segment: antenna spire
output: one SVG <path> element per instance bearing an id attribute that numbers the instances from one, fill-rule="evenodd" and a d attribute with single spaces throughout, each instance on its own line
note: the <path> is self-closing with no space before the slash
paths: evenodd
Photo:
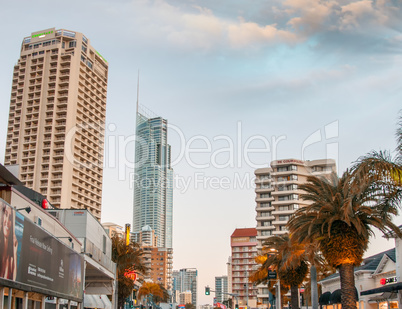
<path id="1" fill-rule="evenodd" d="M 137 85 L 137 95 L 136 110 L 136 114 L 138 114 L 139 98 L 139 68 L 138 70 Z"/>

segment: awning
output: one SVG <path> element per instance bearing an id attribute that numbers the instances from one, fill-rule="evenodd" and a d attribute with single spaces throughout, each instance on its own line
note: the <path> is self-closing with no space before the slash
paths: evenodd
<path id="1" fill-rule="evenodd" d="M 111 309 L 112 307 L 112 305 L 110 301 L 106 295 L 89 295 L 85 294 L 84 299 L 84 308 L 90 308 L 107 309 Z"/>
<path id="2" fill-rule="evenodd" d="M 340 304 L 341 302 L 341 289 L 338 289 L 331 293 L 331 294 L 329 298 L 329 304 Z M 357 300 L 359 300 L 358 292 L 356 288 L 355 289 L 355 295 Z"/>
<path id="3" fill-rule="evenodd" d="M 332 304 L 336 304 L 341 303 L 341 291 L 342 290 L 338 289 L 334 291 L 331 295 L 329 299 L 329 303 Z"/>
<path id="4" fill-rule="evenodd" d="M 379 302 L 387 301 L 392 299 L 396 299 L 397 297 L 397 292 L 385 292 L 376 296 L 371 297 L 368 302 L 370 303 Z"/>
<path id="5" fill-rule="evenodd" d="M 389 292 L 393 292 L 398 291 L 402 289 L 402 282 L 398 282 L 400 283 L 390 284 L 377 288 L 368 290 L 360 292 L 360 295 L 367 295 L 380 293 Z"/>
<path id="6" fill-rule="evenodd" d="M 326 292 L 322 294 L 319 299 L 319 304 L 322 305 L 327 305 L 329 304 L 329 300 L 331 295 L 331 292 Z"/>

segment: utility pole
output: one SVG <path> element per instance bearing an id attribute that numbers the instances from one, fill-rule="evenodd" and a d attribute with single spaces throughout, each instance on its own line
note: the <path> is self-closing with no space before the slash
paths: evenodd
<path id="1" fill-rule="evenodd" d="M 280 280 L 279 278 L 276 284 L 276 309 L 282 309 L 281 304 L 281 291 L 280 284 Z"/>

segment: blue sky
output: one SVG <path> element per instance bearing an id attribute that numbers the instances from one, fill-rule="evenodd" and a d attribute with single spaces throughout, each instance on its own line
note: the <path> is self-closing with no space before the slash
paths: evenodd
<path id="1" fill-rule="evenodd" d="M 3 1 L 0 17 L 2 39 L 0 81 L 0 159 L 3 163 L 13 64 L 17 63 L 22 39 L 33 32 L 53 27 L 83 32 L 109 63 L 109 76 L 106 131 L 106 160 L 104 174 L 102 222 L 131 223 L 133 193 L 129 183 L 134 155 L 135 111 L 137 75 L 140 70 L 140 103 L 168 120 L 173 127 L 170 132 L 176 178 L 190 183 L 186 190 L 177 184 L 174 194 L 174 269 L 196 267 L 199 271 L 199 304 L 212 303 L 212 297 L 201 296 L 204 285 L 214 285 L 214 277 L 226 274 L 226 262 L 230 252 L 229 239 L 235 228 L 255 226 L 255 205 L 252 178 L 255 167 L 267 165 L 272 158 L 298 158 L 311 159 L 335 157 L 340 173 L 360 156 L 374 149 L 394 149 L 396 123 L 401 105 L 402 23 L 400 1 L 289 0 L 285 1 L 234 0 L 230 1 L 139 0 L 135 1 Z M 238 160 L 246 148 L 261 149 Z M 372 246 L 369 252 L 377 252 L 387 247 Z M 112 147 L 112 140 L 118 141 L 116 149 Z M 205 151 L 195 154 L 197 148 Z M 185 155 L 179 160 L 183 150 Z"/>

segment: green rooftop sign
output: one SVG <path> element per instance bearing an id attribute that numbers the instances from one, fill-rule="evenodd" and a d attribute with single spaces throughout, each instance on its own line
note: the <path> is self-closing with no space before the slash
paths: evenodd
<path id="1" fill-rule="evenodd" d="M 32 38 L 34 38 L 49 34 L 51 34 L 54 32 L 52 31 L 47 31 L 49 32 L 45 32 L 37 34 L 32 35 Z"/>
<path id="2" fill-rule="evenodd" d="M 98 55 L 107 63 L 107 61 L 99 52 L 95 50 Z"/>

